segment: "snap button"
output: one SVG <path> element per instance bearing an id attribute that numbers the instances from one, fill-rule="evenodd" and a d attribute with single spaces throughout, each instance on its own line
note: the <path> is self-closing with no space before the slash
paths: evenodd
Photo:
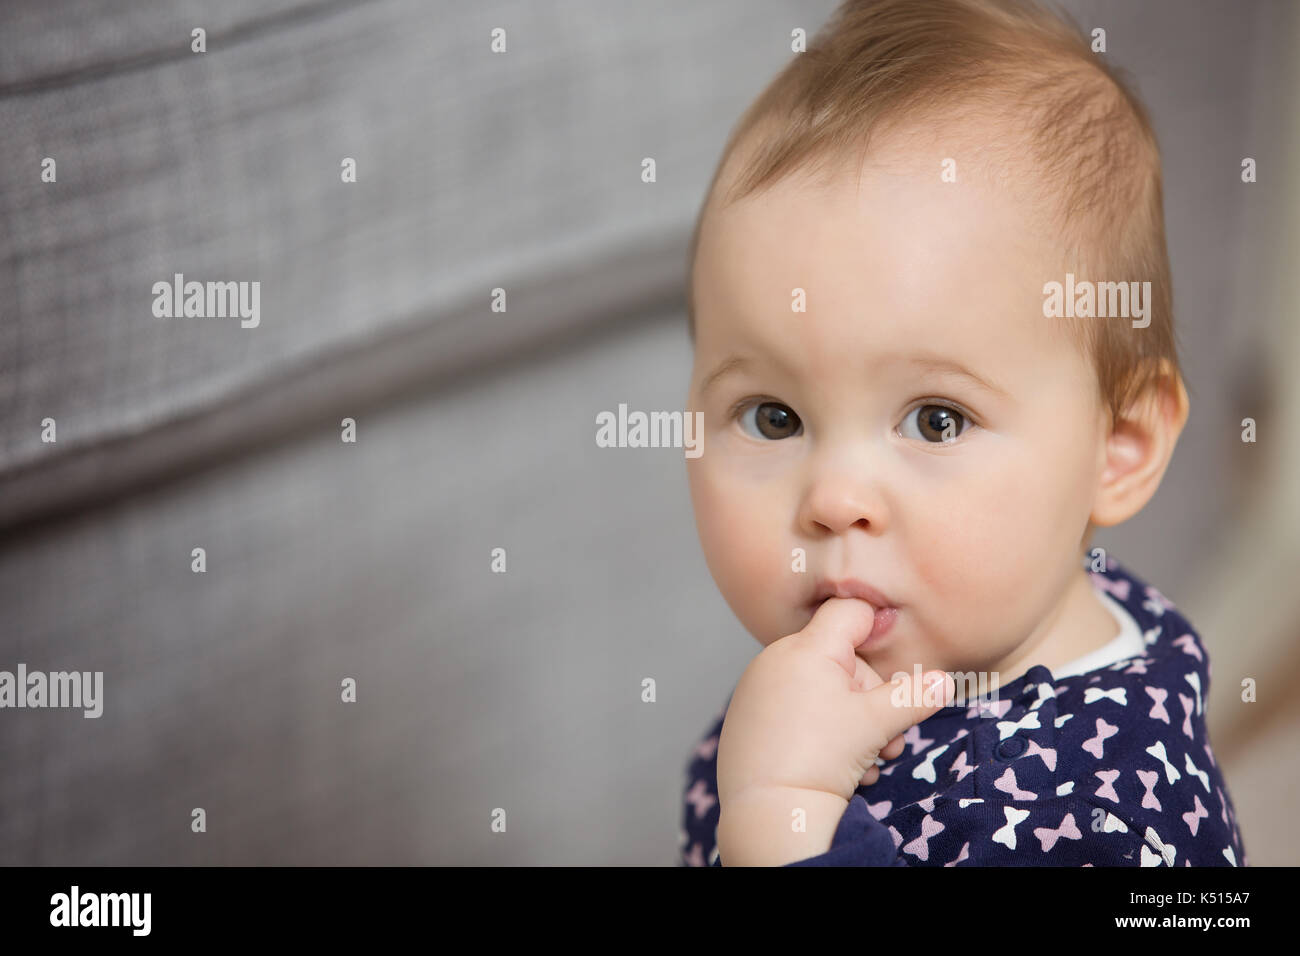
<path id="1" fill-rule="evenodd" d="M 1012 759 L 1021 755 L 1027 747 L 1027 742 L 1024 737 L 1017 736 L 1013 736 L 1000 743 L 997 749 L 997 756 L 1002 759 Z"/>

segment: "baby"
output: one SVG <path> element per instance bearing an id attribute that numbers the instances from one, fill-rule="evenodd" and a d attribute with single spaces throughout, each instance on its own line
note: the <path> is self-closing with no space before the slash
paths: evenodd
<path id="1" fill-rule="evenodd" d="M 1091 543 L 1093 530 L 1129 520 L 1155 495 L 1189 411 L 1173 330 L 1158 147 L 1143 107 L 1077 28 L 1028 3 L 1009 0 L 849 0 L 742 117 L 721 159 L 692 241 L 689 315 L 695 357 L 687 408 L 705 414 L 704 455 L 686 460 L 698 531 L 712 577 L 739 620 L 762 646 L 689 764 L 681 862 L 696 865 L 1245 865 L 1245 851 L 1205 727 L 1210 662 L 1195 630 L 1158 591 Z"/>

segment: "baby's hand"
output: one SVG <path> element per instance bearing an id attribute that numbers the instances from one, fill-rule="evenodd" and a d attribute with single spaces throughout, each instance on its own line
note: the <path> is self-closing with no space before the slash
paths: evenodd
<path id="1" fill-rule="evenodd" d="M 879 774 L 874 761 L 881 752 L 892 758 L 902 752 L 901 733 L 946 705 L 954 691 L 953 679 L 939 670 L 923 675 L 923 681 L 942 675 L 942 688 L 928 691 L 912 677 L 887 684 L 854 651 L 870 634 L 875 610 L 862 600 L 833 598 L 822 604 L 804 629 L 772 643 L 755 657 L 737 683 L 720 733 L 717 763 L 720 816 L 718 831 L 719 852 L 724 864 L 793 862 L 828 850 L 836 827 L 857 786 L 873 783 Z M 804 811 L 806 831 L 795 828 L 795 809 Z"/>

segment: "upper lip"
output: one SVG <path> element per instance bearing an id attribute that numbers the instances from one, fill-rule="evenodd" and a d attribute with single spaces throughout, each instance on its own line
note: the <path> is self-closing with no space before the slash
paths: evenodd
<path id="1" fill-rule="evenodd" d="M 864 600 L 877 609 L 896 606 L 888 597 L 859 579 L 853 578 L 846 578 L 838 580 L 822 580 L 818 582 L 816 590 L 809 604 L 817 604 L 830 597 L 847 598 L 856 598 Z"/>

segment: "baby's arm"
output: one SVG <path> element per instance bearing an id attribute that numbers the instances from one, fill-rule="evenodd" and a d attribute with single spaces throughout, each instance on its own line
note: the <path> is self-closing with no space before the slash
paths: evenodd
<path id="1" fill-rule="evenodd" d="M 779 866 L 818 856 L 827 852 L 850 804 L 837 794 L 791 787 L 765 787 L 737 794 L 722 809 L 716 835 L 720 858 L 729 866 Z M 793 825 L 796 820 L 804 822 L 801 829 Z"/>
<path id="2" fill-rule="evenodd" d="M 904 855 L 897 851 L 891 834 L 870 812 L 864 798 L 856 793 L 849 803 L 836 829 L 830 848 L 826 852 L 784 865 L 791 866 L 851 866 L 866 867 L 907 866 L 908 862 Z"/>

